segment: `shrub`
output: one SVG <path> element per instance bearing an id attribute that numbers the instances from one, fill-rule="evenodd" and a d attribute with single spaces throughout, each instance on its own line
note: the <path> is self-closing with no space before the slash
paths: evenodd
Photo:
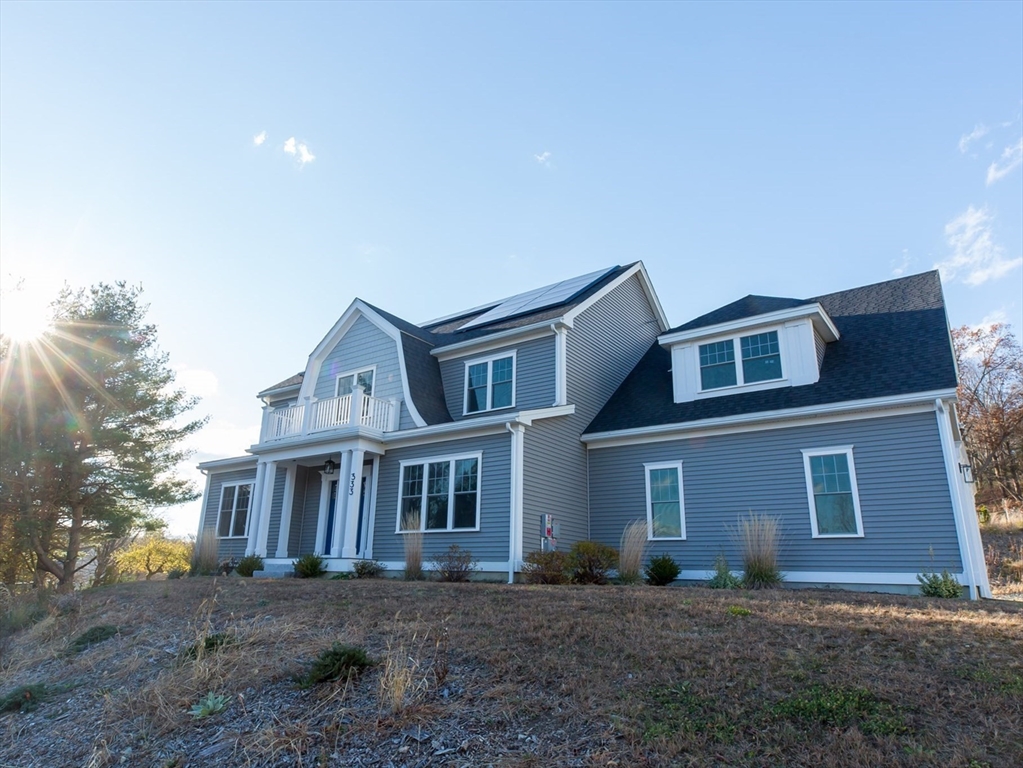
<path id="1" fill-rule="evenodd" d="M 522 571 L 526 582 L 532 584 L 564 584 L 567 580 L 567 554 L 560 551 L 532 551 L 525 556 Z"/>
<path id="2" fill-rule="evenodd" d="M 80 652 L 93 645 L 106 640 L 114 636 L 118 633 L 118 627 L 111 625 L 99 625 L 90 628 L 81 634 L 73 640 L 70 647 L 73 652 Z"/>
<path id="3" fill-rule="evenodd" d="M 218 566 L 218 542 L 215 529 L 204 529 L 193 545 L 189 574 L 191 576 L 207 576 L 215 574 Z"/>
<path id="4" fill-rule="evenodd" d="M 373 560 L 357 560 L 352 567 L 356 578 L 374 578 L 380 576 L 386 570 L 387 566 L 383 563 Z"/>
<path id="5" fill-rule="evenodd" d="M 599 542 L 591 541 L 580 541 L 573 545 L 568 555 L 568 565 L 573 583 L 582 584 L 608 584 L 608 573 L 618 564 L 618 553 L 614 548 Z"/>
<path id="6" fill-rule="evenodd" d="M 32 684 L 18 687 L 0 699 L 0 712 L 17 711 L 28 712 L 37 708 L 39 704 L 46 699 L 49 693 L 44 684 Z"/>
<path id="7" fill-rule="evenodd" d="M 729 567 L 727 560 L 723 554 L 717 557 L 714 566 L 715 574 L 707 583 L 707 587 L 713 589 L 737 589 L 742 586 L 742 579 L 733 574 Z"/>
<path id="8" fill-rule="evenodd" d="M 621 582 L 627 584 L 638 583 L 641 579 L 640 573 L 648 540 L 647 524 L 645 520 L 635 520 L 625 527 L 621 537 L 618 570 L 618 577 Z"/>
<path id="9" fill-rule="evenodd" d="M 678 576 L 680 572 L 680 567 L 672 557 L 666 553 L 659 556 L 652 557 L 648 566 L 646 567 L 645 572 L 647 583 L 656 586 L 665 586 L 673 582 Z"/>
<path id="10" fill-rule="evenodd" d="M 934 573 L 918 574 L 916 578 L 921 585 L 921 594 L 930 597 L 953 599 L 962 597 L 962 585 L 945 569 L 940 574 Z"/>
<path id="11" fill-rule="evenodd" d="M 7 608 L 0 617 L 0 638 L 11 635 L 35 624 L 47 617 L 52 592 L 45 588 L 39 588 L 17 595 L 12 595 L 9 599 Z"/>
<path id="12" fill-rule="evenodd" d="M 778 519 L 764 514 L 755 514 L 751 512 L 746 518 L 740 520 L 735 536 L 742 551 L 744 570 L 742 585 L 749 589 L 773 588 L 779 585 L 783 580 L 783 576 L 778 568 L 777 561 L 779 545 L 779 526 Z"/>
<path id="13" fill-rule="evenodd" d="M 307 554 L 300 557 L 294 561 L 294 573 L 299 578 L 317 578 L 321 576 L 327 571 L 322 556 L 315 554 Z"/>
<path id="14" fill-rule="evenodd" d="M 220 562 L 217 567 L 217 573 L 220 575 L 227 576 L 234 572 L 239 564 L 239 559 L 235 557 Z"/>
<path id="15" fill-rule="evenodd" d="M 402 532 L 405 561 L 404 578 L 408 581 L 422 580 L 424 576 L 422 562 L 423 533 L 419 529 L 419 518 L 410 514 L 402 518 Z"/>
<path id="16" fill-rule="evenodd" d="M 179 568 L 173 568 L 167 572 L 167 580 L 174 580 L 179 579 L 183 577 L 188 573 L 187 569 Z"/>
<path id="17" fill-rule="evenodd" d="M 213 633 L 203 636 L 198 640 L 185 648 L 181 654 L 186 658 L 192 660 L 196 660 L 202 656 L 204 657 L 216 652 L 222 647 L 233 643 L 234 639 L 230 634 L 222 632 L 220 633 Z"/>
<path id="18" fill-rule="evenodd" d="M 195 719 L 203 718 L 223 712 L 225 710 L 230 699 L 226 695 L 216 694 L 209 692 L 206 696 L 202 698 L 190 708 L 189 712 Z"/>
<path id="19" fill-rule="evenodd" d="M 235 570 L 239 576 L 246 577 L 252 577 L 255 570 L 262 570 L 264 566 L 264 560 L 258 555 L 253 554 L 246 556 L 239 560 Z"/>
<path id="20" fill-rule="evenodd" d="M 144 574 L 146 580 L 151 580 L 153 576 L 164 573 L 173 568 L 187 568 L 194 552 L 194 547 L 190 542 L 179 539 L 167 538 L 161 533 L 151 533 L 133 542 L 130 546 L 114 555 L 114 561 L 119 572 L 124 575 Z"/>
<path id="21" fill-rule="evenodd" d="M 309 686 L 323 682 L 333 681 L 343 678 L 347 679 L 358 676 L 363 671 L 374 663 L 362 648 L 334 643 L 330 648 L 322 652 L 314 661 L 308 673 L 301 681 L 302 686 Z"/>
<path id="22" fill-rule="evenodd" d="M 433 561 L 435 569 L 438 573 L 440 580 L 446 582 L 466 582 L 477 569 L 477 562 L 473 557 L 471 551 L 467 549 L 462 549 L 456 544 L 451 544 L 446 552 L 434 557 Z"/>

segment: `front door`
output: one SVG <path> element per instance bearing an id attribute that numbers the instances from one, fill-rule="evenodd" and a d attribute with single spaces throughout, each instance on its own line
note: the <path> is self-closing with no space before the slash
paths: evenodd
<path id="1" fill-rule="evenodd" d="M 327 517 L 324 550 L 323 555 L 330 556 L 333 540 L 333 534 L 337 503 L 338 481 L 330 481 L 330 491 L 328 512 Z"/>

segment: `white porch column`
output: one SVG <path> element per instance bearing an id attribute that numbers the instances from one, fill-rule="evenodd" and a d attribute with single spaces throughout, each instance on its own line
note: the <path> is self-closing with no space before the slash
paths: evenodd
<path id="1" fill-rule="evenodd" d="M 318 513 L 314 550 L 315 554 L 325 555 L 325 548 L 328 512 L 329 508 L 330 486 L 331 481 L 335 479 L 335 475 L 328 475 L 321 471 L 321 484 Z"/>
<path id="2" fill-rule="evenodd" d="M 347 509 L 343 552 L 342 556 L 346 558 L 358 558 L 356 544 L 358 533 L 358 514 L 361 495 L 363 463 L 365 451 L 361 449 L 356 449 L 351 452 L 350 466 L 345 476 L 345 496 Z"/>
<path id="3" fill-rule="evenodd" d="M 286 470 L 286 474 L 279 530 L 275 556 L 279 558 L 287 558 L 294 499 L 297 470 L 297 464 L 290 464 Z"/>
<path id="4" fill-rule="evenodd" d="M 246 555 L 250 555 L 255 552 L 259 521 L 259 517 L 266 466 L 266 462 L 259 461 L 250 499 L 249 517 L 247 531 Z"/>
<path id="5" fill-rule="evenodd" d="M 362 387 L 356 383 L 351 394 L 350 413 L 349 424 L 357 426 L 362 425 L 362 416 L 364 392 Z"/>
<path id="6" fill-rule="evenodd" d="M 338 479 L 339 485 L 335 508 L 335 516 L 331 551 L 330 556 L 334 558 L 342 557 L 342 543 L 345 529 L 344 522 L 347 508 L 346 504 L 349 473 L 352 465 L 352 450 L 342 452 L 342 458 L 340 472 Z"/>
<path id="7" fill-rule="evenodd" d="M 266 466 L 258 523 L 258 529 L 254 553 L 262 557 L 266 557 L 271 507 L 276 477 L 277 461 L 268 461 Z"/>
<path id="8" fill-rule="evenodd" d="M 510 422 L 505 427 L 511 434 L 511 444 L 510 448 L 511 458 L 510 521 L 509 560 L 508 566 L 509 572 L 508 579 L 509 583 L 514 583 L 515 572 L 523 556 L 523 452 L 525 427 L 521 424 Z M 478 492 L 482 492 L 482 476 L 478 486 Z"/>

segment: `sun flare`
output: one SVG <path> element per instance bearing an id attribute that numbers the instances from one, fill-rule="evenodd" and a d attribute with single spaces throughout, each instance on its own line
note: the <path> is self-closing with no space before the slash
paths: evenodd
<path id="1" fill-rule="evenodd" d="M 33 295 L 19 288 L 0 295 L 0 334 L 17 343 L 24 343 L 40 337 L 49 327 L 49 310 L 47 300 Z"/>

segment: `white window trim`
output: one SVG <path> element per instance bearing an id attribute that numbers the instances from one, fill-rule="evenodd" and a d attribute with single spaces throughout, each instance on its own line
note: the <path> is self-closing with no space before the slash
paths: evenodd
<path id="1" fill-rule="evenodd" d="M 682 468 L 683 464 L 682 460 L 667 462 L 644 463 L 644 468 L 646 499 L 646 509 L 648 541 L 676 541 L 687 540 L 684 497 L 683 473 Z M 679 483 L 680 529 L 681 535 L 677 537 L 655 537 L 653 533 L 653 520 L 650 479 L 650 472 L 657 469 L 676 469 Z"/>
<path id="2" fill-rule="evenodd" d="M 464 361 L 463 386 L 463 416 L 474 415 L 494 411 L 512 409 L 516 405 L 517 349 Z M 512 363 L 512 391 L 511 404 L 497 408 L 491 407 L 493 388 L 492 368 L 494 361 L 511 357 Z M 469 367 L 483 363 L 487 363 L 487 407 L 476 411 L 468 412 Z"/>
<path id="3" fill-rule="evenodd" d="M 218 540 L 237 539 L 247 539 L 252 519 L 253 495 L 255 488 L 255 481 L 236 481 L 234 482 L 226 482 L 221 485 L 221 493 L 217 509 L 217 519 L 215 531 L 216 531 Z M 219 536 L 221 516 L 225 490 L 230 487 L 238 487 L 246 485 L 250 487 L 249 498 L 249 503 L 246 515 L 245 533 L 238 535 Z M 228 530 L 233 532 L 235 519 L 237 511 L 237 491 L 236 491 L 233 505 L 231 513 L 231 523 Z"/>
<path id="4" fill-rule="evenodd" d="M 415 533 L 415 529 L 403 530 L 401 528 L 404 471 L 407 466 L 424 465 L 419 532 L 429 534 L 476 532 L 480 531 L 480 517 L 482 494 L 482 452 L 477 452 L 404 460 L 399 461 L 399 469 L 395 534 Z M 468 459 L 477 459 L 476 524 L 474 528 L 452 528 L 454 512 L 454 462 Z M 446 462 L 452 466 L 449 476 L 448 501 L 448 527 L 441 529 L 426 529 L 426 501 L 428 486 L 428 464 Z"/>
<path id="5" fill-rule="evenodd" d="M 340 396 L 339 391 L 340 379 L 349 376 L 353 376 L 353 385 L 357 380 L 357 374 L 372 371 L 373 375 L 373 388 L 375 392 L 377 388 L 377 366 L 376 364 L 340 373 L 335 378 L 334 397 Z"/>
<path id="6" fill-rule="evenodd" d="M 784 327 L 780 326 L 772 327 L 751 328 L 723 336 L 710 337 L 694 341 L 696 361 L 696 371 L 697 395 L 714 395 L 740 390 L 749 391 L 773 388 L 787 383 L 789 379 L 788 375 L 789 363 L 786 347 Z M 747 384 L 744 379 L 741 351 L 741 338 L 773 332 L 777 334 L 780 360 L 783 374 L 780 378 L 758 381 Z M 702 366 L 700 362 L 700 346 L 731 340 L 733 347 L 737 384 L 706 389 L 702 385 Z"/>
<path id="7" fill-rule="evenodd" d="M 813 539 L 858 538 L 864 538 L 864 532 L 853 453 L 853 445 L 809 449 L 802 449 L 803 460 L 812 535 Z M 842 534 L 821 534 L 818 529 L 818 523 L 810 461 L 811 456 L 846 454 L 850 475 L 850 481 L 857 531 L 856 533 Z"/>

